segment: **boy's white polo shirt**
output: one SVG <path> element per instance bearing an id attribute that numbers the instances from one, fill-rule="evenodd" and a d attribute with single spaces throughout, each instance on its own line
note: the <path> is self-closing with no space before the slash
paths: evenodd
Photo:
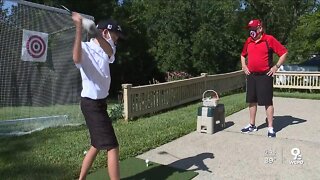
<path id="1" fill-rule="evenodd" d="M 91 39 L 90 42 L 81 42 L 82 49 L 82 53 L 81 62 L 75 66 L 80 70 L 82 81 L 82 88 L 81 97 L 87 97 L 91 99 L 102 99 L 108 97 L 111 80 L 110 74 L 109 63 L 112 63 L 114 60 L 114 56 L 112 56 L 112 62 L 110 62 L 108 55 L 104 52 L 102 48 Z"/>

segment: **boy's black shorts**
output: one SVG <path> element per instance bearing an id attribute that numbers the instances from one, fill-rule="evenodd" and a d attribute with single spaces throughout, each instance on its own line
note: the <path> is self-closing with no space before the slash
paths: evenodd
<path id="1" fill-rule="evenodd" d="M 246 102 L 249 103 L 258 103 L 259 106 L 264 106 L 273 105 L 273 77 L 265 74 L 251 74 L 247 76 L 247 85 Z"/>
<path id="2" fill-rule="evenodd" d="M 99 150 L 109 150 L 115 148 L 119 146 L 112 124 L 112 122 L 108 115 L 107 111 L 107 107 L 106 98 L 105 99 L 101 99 L 95 100 L 89 98 L 83 97 L 81 97 L 81 104 L 80 102 L 82 112 L 85 118 L 86 123 L 89 130 L 90 135 L 91 143 L 92 146 Z"/>

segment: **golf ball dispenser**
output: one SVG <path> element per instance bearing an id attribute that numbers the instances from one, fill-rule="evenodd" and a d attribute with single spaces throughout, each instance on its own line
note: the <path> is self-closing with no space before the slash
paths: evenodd
<path id="1" fill-rule="evenodd" d="M 203 104 L 202 106 L 198 108 L 197 121 L 197 132 L 211 134 L 213 134 L 217 129 L 216 125 L 219 124 L 221 128 L 225 128 L 225 111 L 224 104 L 218 104 L 218 100 L 219 100 L 218 94 L 214 91 L 212 90 L 208 90 L 203 93 Z M 216 97 L 205 97 L 205 95 L 209 93 L 207 92 L 214 92 L 212 95 Z"/>

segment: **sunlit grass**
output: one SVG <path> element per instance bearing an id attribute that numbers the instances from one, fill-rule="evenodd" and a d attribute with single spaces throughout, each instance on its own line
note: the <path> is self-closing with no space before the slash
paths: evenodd
<path id="1" fill-rule="evenodd" d="M 89 138 L 88 131 L 85 125 L 75 127 L 51 128 L 28 135 L 17 137 L 0 137 L 0 175 L 1 179 L 67 179 L 76 179 L 78 175 L 83 157 L 83 152 L 89 148 Z M 114 126 L 120 145 L 120 158 L 125 159 L 135 156 L 173 140 L 196 130 L 197 109 L 201 106 L 201 102 L 196 102 L 191 104 L 176 108 L 165 112 L 136 119 L 127 123 L 122 120 L 114 122 Z M 231 95 L 221 97 L 220 103 L 224 103 L 227 116 L 248 107 L 245 101 L 245 92 Z M 91 172 L 97 169 L 105 166 L 105 153 L 100 153 L 91 170 Z M 302 95 L 297 92 L 297 96 L 309 97 L 309 95 Z M 317 98 L 320 95 L 312 95 L 311 99 Z M 283 93 L 274 92 L 278 96 Z"/>
<path id="2" fill-rule="evenodd" d="M 89 135 L 86 127 L 84 125 L 76 127 L 50 128 L 42 131 L 19 137 L 4 137 L 0 138 L 0 177 L 7 179 L 75 179 L 78 175 L 81 163 L 84 156 L 83 152 L 89 148 Z M 159 146 L 191 132 L 196 129 L 197 108 L 202 104 L 198 102 L 162 113 L 147 117 L 140 118 L 130 122 L 118 121 L 113 124 L 120 144 L 120 158 L 124 159 L 138 155 L 148 150 Z M 227 115 L 243 109 L 246 105 L 244 102 L 244 93 L 222 97 L 220 102 L 225 104 Z M 105 154 L 100 152 L 93 166 L 92 171 L 105 166 Z"/>
<path id="3" fill-rule="evenodd" d="M 274 96 L 284 97 L 293 98 L 310 99 L 315 99 L 320 100 L 320 95 L 319 90 L 315 90 L 310 92 L 309 90 L 305 90 L 301 91 L 303 90 L 287 91 L 281 91 L 279 90 L 274 92 Z"/>
<path id="4" fill-rule="evenodd" d="M 28 118 L 41 117 L 52 116 L 63 115 L 67 115 L 69 120 L 76 121 L 83 118 L 82 117 L 82 113 L 81 112 L 79 103 L 76 104 L 60 105 L 45 106 L 41 107 L 31 106 L 22 106 L 4 107 L 0 107 L 0 120 L 10 120 Z M 113 104 L 117 103 L 117 101 L 112 99 L 113 100 L 108 100 L 108 110 Z"/>

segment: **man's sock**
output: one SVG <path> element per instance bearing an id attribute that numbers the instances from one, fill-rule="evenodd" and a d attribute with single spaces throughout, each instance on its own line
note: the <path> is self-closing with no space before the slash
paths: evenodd
<path id="1" fill-rule="evenodd" d="M 268 127 L 268 132 L 270 133 L 274 133 L 273 127 Z"/>

